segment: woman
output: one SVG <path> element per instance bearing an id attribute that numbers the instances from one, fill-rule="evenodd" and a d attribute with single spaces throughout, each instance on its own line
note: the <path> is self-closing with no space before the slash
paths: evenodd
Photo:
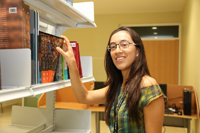
<path id="1" fill-rule="evenodd" d="M 107 86 L 104 88 L 92 91 L 88 91 L 81 82 L 72 49 L 70 45 L 69 41 L 66 37 L 62 37 L 66 40 L 64 44 L 67 49 L 63 50 L 57 47 L 58 52 L 63 55 L 68 65 L 71 82 L 73 90 L 78 102 L 88 104 L 105 104 L 105 116 L 106 122 L 109 127 L 111 132 L 126 133 L 161 133 L 164 116 L 164 103 L 163 94 L 158 84 L 155 79 L 151 77 L 147 66 L 143 43 L 141 39 L 137 33 L 131 29 L 124 27 L 120 27 L 113 32 L 110 36 L 107 48 L 105 59 L 105 67 L 107 75 Z"/>

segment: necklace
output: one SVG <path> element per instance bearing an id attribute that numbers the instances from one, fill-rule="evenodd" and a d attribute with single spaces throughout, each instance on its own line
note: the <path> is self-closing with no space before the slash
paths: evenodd
<path id="1" fill-rule="evenodd" d="M 115 95 L 114 108 L 114 114 L 115 118 L 114 127 L 114 133 L 118 133 L 118 113 L 121 106 L 123 102 L 126 97 L 126 96 L 128 89 L 127 87 L 126 91 L 121 98 L 119 104 L 117 105 L 118 99 L 119 94 L 121 87 L 120 89 L 121 85 L 122 84 L 119 84 L 117 90 L 116 97 Z M 117 106 L 117 108 L 115 107 Z"/>

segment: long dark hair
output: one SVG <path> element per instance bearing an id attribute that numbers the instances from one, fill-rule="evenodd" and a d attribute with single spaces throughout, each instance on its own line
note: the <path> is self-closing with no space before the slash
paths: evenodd
<path id="1" fill-rule="evenodd" d="M 126 106 L 128 109 L 128 116 L 139 125 L 140 125 L 139 121 L 141 120 L 138 105 L 139 100 L 140 96 L 140 87 L 142 79 L 144 75 L 150 75 L 147 64 L 144 48 L 143 43 L 139 35 L 133 30 L 129 28 L 125 27 L 120 27 L 111 33 L 108 43 L 108 45 L 109 45 L 111 37 L 116 33 L 120 31 L 127 31 L 130 35 L 133 41 L 137 44 L 136 47 L 138 48 L 139 54 L 135 59 L 131 66 L 131 69 L 128 78 L 125 82 L 124 90 L 128 89 L 129 87 L 128 92 L 127 91 L 128 96 L 126 100 Z M 109 51 L 106 51 L 105 60 L 105 68 L 107 75 L 107 81 L 106 83 L 109 87 L 107 94 L 106 104 L 105 109 L 105 116 L 106 124 L 110 126 L 110 112 L 113 105 L 114 99 L 116 94 L 117 88 L 119 82 L 123 82 L 121 71 L 117 69 L 113 62 Z"/>

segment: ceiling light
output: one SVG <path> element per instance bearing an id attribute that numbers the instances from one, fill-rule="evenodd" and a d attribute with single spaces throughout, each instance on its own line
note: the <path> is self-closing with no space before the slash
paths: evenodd
<path id="1" fill-rule="evenodd" d="M 157 32 L 152 33 L 155 35 L 157 35 Z"/>
<path id="2" fill-rule="evenodd" d="M 156 30 L 158 28 L 156 27 L 152 27 L 153 30 Z"/>

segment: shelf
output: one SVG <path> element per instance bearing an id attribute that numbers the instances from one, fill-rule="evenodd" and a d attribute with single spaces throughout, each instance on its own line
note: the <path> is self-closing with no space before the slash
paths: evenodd
<path id="1" fill-rule="evenodd" d="M 55 82 L 43 84 L 31 85 L 31 53 L 30 49 L 3 49 L 5 50 L 0 50 L 1 74 L 2 90 L 0 90 L 0 102 L 3 102 L 20 98 L 32 96 L 35 96 L 39 94 L 52 91 L 71 86 L 71 84 L 70 80 L 57 81 Z M 81 56 L 81 61 L 83 74 L 83 78 L 81 79 L 83 83 L 87 82 L 94 81 L 92 70 L 92 57 L 90 56 L 83 56 L 82 58 Z"/>
<path id="2" fill-rule="evenodd" d="M 0 52 L 1 71 L 1 78 L 2 88 L 11 88 L 26 87 L 30 87 L 31 83 L 31 53 L 30 49 L 1 49 Z"/>
<path id="3" fill-rule="evenodd" d="M 12 112 L 11 125 L 9 125 L 0 129 L 0 132 L 3 133 L 17 133 L 15 132 L 21 133 L 36 132 L 41 131 L 45 129 L 46 121 L 46 110 L 44 109 L 32 108 L 28 107 L 14 106 L 16 105 L 12 106 Z"/>
<path id="4" fill-rule="evenodd" d="M 42 94 L 46 92 L 48 92 L 60 89 L 71 86 L 71 84 L 70 80 L 66 80 L 62 81 L 58 81 L 50 83 L 44 84 L 42 84 L 32 85 L 30 89 L 32 90 L 34 95 Z M 83 83 L 87 82 L 94 81 L 94 78 L 92 77 L 84 77 L 81 79 Z"/>
<path id="5" fill-rule="evenodd" d="M 0 102 L 4 102 L 7 101 L 21 98 L 26 97 L 33 96 L 33 94 L 29 88 L 30 87 L 26 88 L 28 87 L 20 87 L 18 88 L 14 88 L 4 89 L 0 91 Z"/>
<path id="6" fill-rule="evenodd" d="M 16 132 L 21 133 L 27 133 L 31 131 L 42 131 L 40 130 L 44 129 L 45 125 L 41 125 L 41 128 L 40 126 L 38 130 L 37 127 L 35 130 L 35 127 L 27 126 L 12 125 L 8 125 L 8 126 L 1 128 L 0 131 L 2 133 L 12 133 Z"/>
<path id="7" fill-rule="evenodd" d="M 63 0 L 24 0 L 26 4 L 28 4 L 30 7 L 31 8 L 38 11 L 40 16 L 40 20 L 46 23 L 53 24 L 51 25 L 58 26 L 72 28 L 92 27 L 96 27 L 96 25 L 94 22 L 94 20 L 89 19 L 86 15 L 82 14 L 79 10 L 72 6 L 70 4 Z M 92 9 L 91 8 L 91 4 L 89 4 L 86 7 L 84 3 L 83 5 L 86 10 L 91 9 L 91 10 L 87 11 L 94 14 L 94 9 Z M 75 2 L 74 4 L 76 4 Z"/>
<path id="8" fill-rule="evenodd" d="M 67 87 L 71 86 L 71 84 L 70 80 L 66 80 L 62 81 L 58 81 L 50 83 L 42 84 L 32 85 L 29 87 L 22 87 L 16 88 L 4 89 L 0 91 L 0 102 L 8 101 L 11 100 L 25 97 L 34 96 L 38 95 L 43 93 L 52 91 Z M 83 83 L 87 82 L 94 81 L 94 79 L 91 75 L 91 77 L 84 77 L 81 79 Z"/>
<path id="9" fill-rule="evenodd" d="M 70 110 L 60 109 L 56 109 L 55 112 L 55 123 L 56 127 L 55 131 L 51 132 L 54 133 L 58 132 L 60 133 L 61 131 L 67 133 L 91 133 L 91 111 L 87 110 Z"/>
<path id="10" fill-rule="evenodd" d="M 52 126 L 47 127 L 48 120 L 47 118 L 49 117 L 46 109 L 30 107 L 13 106 L 12 109 L 12 116 L 11 125 L 9 125 L 0 129 L 0 133 L 9 133 L 16 132 L 25 133 L 40 132 L 47 133 L 45 132 L 51 133 L 49 132 L 55 133 L 59 132 L 60 133 L 64 132 L 67 133 L 91 133 L 91 111 L 87 110 L 70 110 L 56 109 L 55 112 L 55 125 L 50 125 Z"/>
<path id="11" fill-rule="evenodd" d="M 0 102 L 3 102 L 11 100 L 25 97 L 36 96 L 36 95 L 46 93 L 46 99 L 47 105 L 45 109 L 40 108 L 26 107 L 12 106 L 12 112 L 11 125 L 1 128 L 0 133 L 15 132 L 25 133 L 38 132 L 48 133 L 52 132 L 56 133 L 67 132 L 91 133 L 91 110 L 63 110 L 54 108 L 55 92 L 53 91 L 71 86 L 70 78 L 69 80 L 51 82 L 53 83 L 31 85 L 31 53 L 30 49 L 12 49 L 7 50 L 3 49 L 5 50 L 0 50 L 1 73 L 2 85 L 2 90 L 0 90 Z M 74 7 L 70 5 L 70 4 L 63 0 L 22 0 L 27 4 L 33 9 L 39 12 L 39 18 L 40 26 L 43 30 L 47 30 L 49 34 L 61 35 L 65 31 L 70 28 L 81 28 L 96 27 L 96 24 L 94 22 L 94 7 L 93 2 L 89 2 L 89 4 L 84 3 L 74 4 Z M 81 79 L 83 83 L 94 81 L 92 69 L 92 57 L 82 57 L 81 64 L 82 64 L 83 78 Z M 85 10 L 82 11 L 80 7 Z"/>

